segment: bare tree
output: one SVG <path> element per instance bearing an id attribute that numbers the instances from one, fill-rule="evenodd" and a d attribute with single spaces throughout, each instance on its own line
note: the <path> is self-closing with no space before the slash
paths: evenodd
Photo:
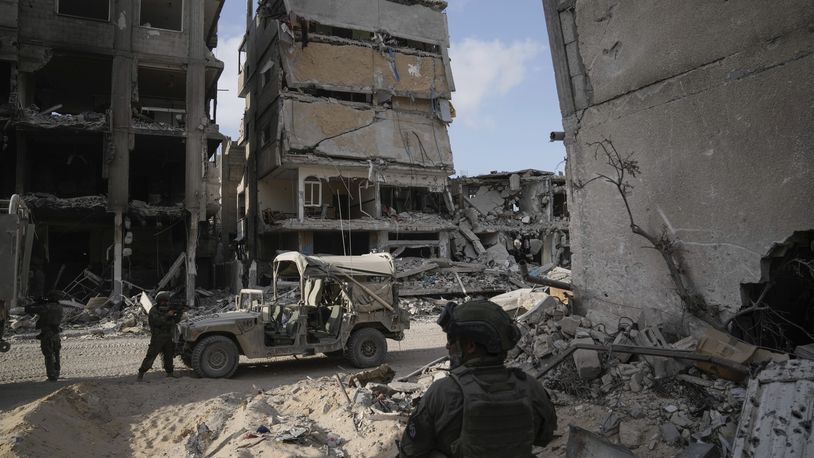
<path id="1" fill-rule="evenodd" d="M 633 159 L 633 153 L 623 156 L 614 146 L 611 140 L 605 139 L 599 142 L 588 143 L 589 146 L 595 147 L 594 156 L 598 161 L 600 152 L 604 155 L 608 165 L 615 171 L 612 175 L 599 174 L 585 182 L 579 181 L 574 183 L 574 187 L 579 190 L 595 181 L 604 181 L 614 186 L 623 201 L 628 218 L 631 231 L 646 240 L 652 248 L 656 249 L 662 257 L 668 270 L 676 291 L 684 306 L 684 310 L 720 329 L 722 325 L 710 314 L 710 310 L 703 297 L 693 292 L 685 277 L 678 251 L 678 246 L 665 227 L 658 236 L 646 230 L 636 224 L 630 205 L 629 196 L 634 186 L 628 181 L 630 177 L 634 178 L 641 173 L 638 161 Z"/>

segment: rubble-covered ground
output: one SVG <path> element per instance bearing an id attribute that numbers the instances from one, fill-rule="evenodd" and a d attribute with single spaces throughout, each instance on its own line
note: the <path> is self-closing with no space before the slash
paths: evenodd
<path id="1" fill-rule="evenodd" d="M 114 380 L 70 385 L 47 397 L 9 412 L 0 423 L 0 455 L 25 456 L 57 452 L 74 454 L 75 438 L 88 436 L 84 442 L 93 444 L 92 454 L 223 456 L 392 456 L 407 417 L 431 382 L 446 375 L 443 365 L 437 365 L 404 383 L 384 380 L 361 387 L 349 386 L 352 373 L 343 368 L 338 377 L 307 377 L 292 385 L 257 387 L 252 391 L 206 396 L 195 387 L 214 382 L 189 378 L 151 383 L 147 387 Z M 508 363 L 540 378 L 558 409 L 558 428 L 552 443 L 535 451 L 541 456 L 565 456 L 572 424 L 626 448 L 638 456 L 673 456 L 692 444 L 708 444 L 724 455 L 732 453 L 749 377 L 720 378 L 687 361 L 579 349 L 556 365 L 551 364 L 575 343 L 638 345 L 701 351 L 703 347 L 696 338 L 663 337 L 658 327 L 621 319 L 613 328 L 572 313 L 567 294 L 548 295 L 543 287 L 518 289 L 503 283 L 502 288 L 512 291 L 491 298 L 516 319 L 523 338 L 509 354 Z M 65 334 L 91 338 L 147 333 L 145 313 L 134 302 L 117 313 L 100 308 L 68 308 Z M 426 288 L 477 285 L 505 280 L 508 275 L 490 272 L 481 265 L 426 266 L 427 259 L 407 258 L 396 261 L 404 283 Z M 431 322 L 450 299 L 460 303 L 466 296 L 454 293 L 447 296 L 402 297 L 401 303 L 417 321 Z M 192 315 L 220 312 L 234 308 L 234 297 L 225 291 L 203 292 Z M 32 323 L 18 324 L 26 317 L 15 315 L 17 338 L 33 337 Z M 57 434 L 48 434 L 51 419 L 61 419 L 67 426 Z M 551 279 L 568 282 L 568 270 L 558 269 L 549 273 Z M 758 369 L 769 360 L 738 361 Z M 789 357 L 772 353 L 769 359 L 781 361 Z"/>

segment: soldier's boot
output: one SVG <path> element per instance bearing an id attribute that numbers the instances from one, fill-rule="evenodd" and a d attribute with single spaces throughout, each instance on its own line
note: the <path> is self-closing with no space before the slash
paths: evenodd
<path id="1" fill-rule="evenodd" d="M 139 382 L 143 382 L 143 378 L 144 378 L 145 371 L 139 370 L 138 372 L 137 381 Z"/>

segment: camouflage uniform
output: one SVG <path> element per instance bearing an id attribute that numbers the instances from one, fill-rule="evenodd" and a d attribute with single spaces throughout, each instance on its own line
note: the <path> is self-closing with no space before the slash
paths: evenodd
<path id="1" fill-rule="evenodd" d="M 461 305 L 455 318 L 443 323 L 444 313 L 439 321 L 452 342 L 460 336 L 474 341 L 489 349 L 485 354 L 467 359 L 459 367 L 454 364 L 449 376 L 432 383 L 408 421 L 399 446 L 401 457 L 435 457 L 442 456 L 465 457 L 527 457 L 531 455 L 533 445 L 543 446 L 551 441 L 557 422 L 556 413 L 547 393 L 538 381 L 521 370 L 504 366 L 505 352 L 516 344 L 519 334 L 510 318 L 496 304 L 484 301 L 476 301 Z M 450 349 L 451 360 L 455 359 Z"/>
<path id="2" fill-rule="evenodd" d="M 60 362 L 60 354 L 61 346 L 60 335 L 61 329 L 60 327 L 63 316 L 63 310 L 61 305 L 53 299 L 47 302 L 30 305 L 26 307 L 26 313 L 38 315 L 36 327 L 41 333 L 36 337 L 40 340 L 41 350 L 45 358 L 46 374 L 49 380 L 56 381 L 59 377 L 61 367 Z"/>
<path id="3" fill-rule="evenodd" d="M 506 405 L 509 411 L 521 412 L 529 409 L 531 417 L 512 418 L 504 416 L 491 405 L 478 416 L 474 409 L 468 408 L 471 414 L 466 417 L 469 422 L 479 417 L 487 425 L 492 425 L 480 435 L 484 442 L 491 442 L 501 457 L 521 456 L 510 453 L 510 449 L 516 446 L 530 444 L 543 446 L 550 441 L 556 426 L 556 414 L 547 393 L 536 379 L 517 369 L 509 369 L 502 365 L 502 361 L 475 360 L 470 361 L 451 371 L 466 388 L 468 380 L 474 381 L 488 392 L 498 393 L 502 391 L 513 398 L 516 405 Z M 451 375 L 433 383 L 424 395 L 409 420 L 401 440 L 400 453 L 401 457 L 443 456 L 464 456 L 461 431 L 464 419 L 464 394 L 462 388 Z"/>
<path id="4" fill-rule="evenodd" d="M 175 351 L 175 344 L 173 339 L 175 326 L 180 321 L 181 315 L 178 311 L 174 311 L 167 306 L 162 304 L 152 307 L 148 315 L 148 319 L 151 332 L 151 338 L 147 353 L 139 369 L 139 380 L 152 366 L 159 353 L 162 353 L 163 367 L 168 376 L 173 373 L 173 362 Z"/>

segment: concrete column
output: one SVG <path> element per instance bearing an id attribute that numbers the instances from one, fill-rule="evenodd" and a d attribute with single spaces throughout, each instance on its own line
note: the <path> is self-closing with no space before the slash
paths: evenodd
<path id="1" fill-rule="evenodd" d="M 114 220 L 114 245 L 113 286 L 111 294 L 111 298 L 114 304 L 120 304 L 123 292 L 122 271 L 123 230 L 123 217 L 122 210 L 116 210 Z"/>
<path id="2" fill-rule="evenodd" d="M 253 20 L 254 11 L 253 10 L 253 0 L 247 0 L 246 13 L 246 28 L 247 34 L 251 28 Z"/>
<path id="3" fill-rule="evenodd" d="M 205 107 L 205 55 L 206 49 L 204 33 L 204 2 L 184 1 L 186 16 L 185 20 L 188 42 L 188 59 L 186 78 L 186 133 L 185 206 L 189 213 L 187 248 L 186 280 L 186 301 L 188 306 L 194 306 L 197 271 L 196 262 L 196 254 L 198 239 L 198 228 L 200 221 L 205 220 L 205 210 L 201 208 L 204 178 L 203 159 L 206 146 L 205 133 L 208 123 Z"/>
<path id="4" fill-rule="evenodd" d="M 382 204 L 381 200 L 380 183 L 375 181 L 374 186 L 375 193 L 374 208 L 374 217 L 381 218 L 382 214 Z"/>
<path id="5" fill-rule="evenodd" d="M 388 252 L 387 244 L 389 241 L 389 235 L 388 231 L 378 231 L 377 244 L 377 250 L 380 252 Z"/>
<path id="6" fill-rule="evenodd" d="M 301 169 L 298 169 L 297 178 L 297 208 L 298 220 L 302 223 L 304 220 L 304 194 L 305 190 L 303 173 Z"/>
<path id="7" fill-rule="evenodd" d="M 439 252 L 438 254 L 440 258 L 450 259 L 450 243 L 449 232 L 445 231 L 439 231 Z"/>
<path id="8" fill-rule="evenodd" d="M 111 99 L 112 131 L 112 150 L 108 152 L 108 210 L 114 212 L 114 263 L 112 301 L 117 305 L 121 303 L 123 289 L 122 284 L 122 260 L 123 214 L 127 209 L 129 201 L 129 170 L 130 154 L 134 140 L 131 128 L 132 109 L 131 104 L 134 79 L 132 49 L 133 0 L 116 0 L 115 5 L 114 16 L 116 23 L 125 25 L 115 27 L 114 44 L 115 53 L 112 64 Z"/>
<path id="9" fill-rule="evenodd" d="M 27 174 L 27 157 L 28 153 L 27 148 L 28 145 L 26 137 L 23 132 L 18 131 L 16 134 L 16 160 L 15 183 L 15 193 L 20 194 L 24 193 L 26 188 Z"/>

